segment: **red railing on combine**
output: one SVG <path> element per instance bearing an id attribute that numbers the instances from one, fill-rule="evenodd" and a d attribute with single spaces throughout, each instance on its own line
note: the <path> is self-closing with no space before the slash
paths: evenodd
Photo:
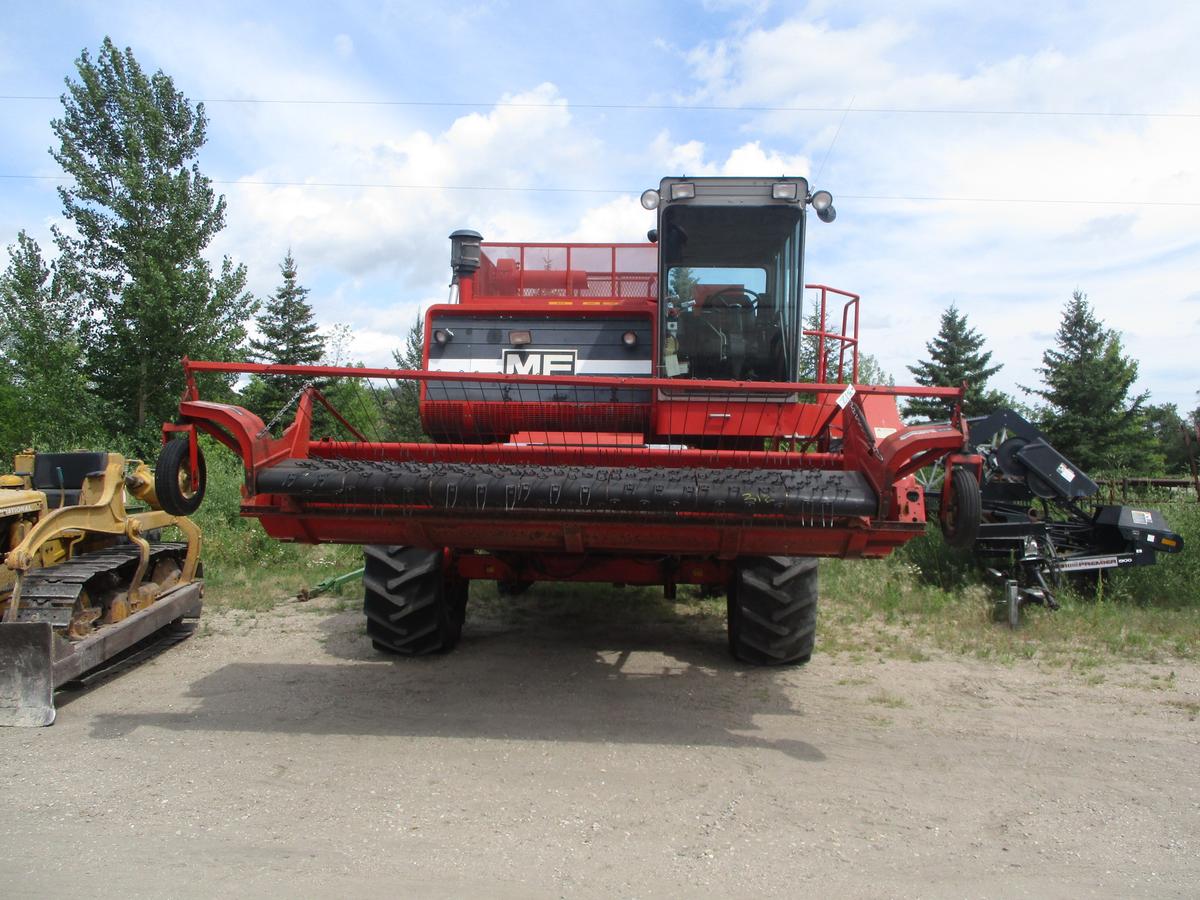
<path id="1" fill-rule="evenodd" d="M 480 269 L 474 276 L 473 296 L 483 298 L 548 297 L 610 298 L 655 300 L 657 293 L 658 248 L 650 244 L 518 244 L 504 245 L 485 243 L 482 248 Z"/>
<path id="2" fill-rule="evenodd" d="M 838 383 L 858 383 L 859 359 L 858 345 L 859 341 L 859 295 L 820 284 L 807 284 L 805 289 L 817 292 L 819 299 L 817 322 L 823 323 L 821 329 L 804 329 L 804 336 L 816 338 L 816 381 L 823 383 L 831 381 Z M 842 311 L 841 332 L 828 331 L 828 298 L 830 294 L 846 298 Z M 828 367 L 827 342 L 836 342 L 838 355 L 837 378 L 832 380 L 829 376 Z M 845 364 L 848 351 L 852 360 L 850 379 L 845 378 Z"/>

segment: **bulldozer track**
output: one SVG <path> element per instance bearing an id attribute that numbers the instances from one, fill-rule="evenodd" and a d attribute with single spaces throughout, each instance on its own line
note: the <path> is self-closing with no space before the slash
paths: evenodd
<path id="1" fill-rule="evenodd" d="M 19 622 L 48 622 L 57 626 L 69 625 L 74 607 L 84 589 L 104 575 L 113 574 L 126 580 L 131 577 L 139 559 L 139 549 L 135 545 L 127 544 L 79 555 L 68 561 L 43 569 L 32 570 L 25 575 L 17 616 Z M 185 542 L 158 542 L 150 544 L 150 557 L 147 575 L 157 560 L 170 556 L 183 557 L 187 549 Z M 127 567 L 129 572 L 120 572 Z"/>
<path id="2" fill-rule="evenodd" d="M 185 621 L 170 625 L 136 644 L 128 650 L 77 677 L 65 683 L 63 687 L 68 690 L 82 690 L 111 679 L 189 638 L 197 630 L 194 622 Z"/>

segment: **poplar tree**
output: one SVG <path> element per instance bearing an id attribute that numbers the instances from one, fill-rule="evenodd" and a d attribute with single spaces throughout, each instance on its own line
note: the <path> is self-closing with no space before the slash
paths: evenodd
<path id="1" fill-rule="evenodd" d="M 833 337 L 826 337 L 824 345 L 825 369 L 825 381 L 832 383 L 838 382 L 839 361 L 843 367 L 841 383 L 848 383 L 853 376 L 853 346 L 847 345 L 843 356 L 842 342 Z M 799 381 L 815 382 L 817 378 L 820 354 L 820 339 L 814 334 L 804 334 L 801 339 L 799 354 Z M 870 353 L 859 352 L 858 357 L 858 383 L 866 385 L 895 385 L 893 377 L 884 371 L 877 358 Z M 803 321 L 803 330 L 812 332 L 823 331 L 837 335 L 840 331 L 840 323 L 835 327 L 827 310 L 826 322 L 822 323 L 820 309 L 818 304 Z"/>
<path id="2" fill-rule="evenodd" d="M 993 353 L 982 350 L 985 339 L 978 331 L 968 325 L 967 317 L 953 303 L 942 313 L 938 334 L 925 346 L 931 358 L 908 368 L 917 384 L 929 387 L 959 387 L 966 381 L 967 388 L 962 404 L 964 415 L 975 416 L 988 413 L 1012 404 L 1002 392 L 988 389 L 987 382 L 1002 366 L 989 364 Z M 949 419 L 954 407 L 953 401 L 934 398 L 910 398 L 905 405 L 902 414 L 911 419 L 940 420 Z"/>
<path id="3" fill-rule="evenodd" d="M 61 281 L 45 262 L 38 243 L 21 230 L 14 245 L 8 248 L 9 264 L 0 278 L 0 319 L 5 323 L 0 333 L 0 447 L 5 456 L 29 445 L 41 450 L 62 450 L 87 443 L 94 435 L 96 425 L 87 402 L 88 386 L 80 340 L 81 323 L 78 308 L 60 290 Z"/>
<path id="4" fill-rule="evenodd" d="M 1153 434 L 1158 453 L 1163 457 L 1163 472 L 1173 475 L 1187 474 L 1189 469 L 1189 436 L 1185 438 L 1185 431 L 1189 430 L 1189 425 L 1179 413 L 1177 405 L 1169 403 L 1145 406 L 1145 425 Z"/>
<path id="5" fill-rule="evenodd" d="M 152 447 L 160 422 L 173 417 L 184 383 L 180 358 L 225 359 L 236 357 L 245 337 L 244 323 L 254 308 L 253 298 L 245 291 L 245 269 L 224 258 L 217 275 L 202 254 L 224 225 L 225 203 L 195 162 L 207 136 L 204 104 L 192 105 L 161 70 L 147 76 L 129 49 L 121 51 L 106 37 L 94 61 L 85 48 L 76 62 L 78 80 L 66 79 L 62 116 L 50 123 L 60 145 L 50 152 L 72 181 L 58 190 L 70 230 L 55 230 L 61 261 L 73 276 L 68 288 L 77 297 L 90 376 L 112 433 Z"/>

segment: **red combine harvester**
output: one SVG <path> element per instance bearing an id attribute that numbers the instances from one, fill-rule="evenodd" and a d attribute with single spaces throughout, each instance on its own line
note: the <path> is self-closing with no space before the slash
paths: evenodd
<path id="1" fill-rule="evenodd" d="M 897 414 L 896 396 L 961 397 L 959 389 L 858 385 L 858 296 L 809 284 L 826 322 L 826 305 L 841 303 L 841 330 L 802 328 L 803 255 L 807 206 L 826 222 L 834 218 L 831 196 L 800 178 L 668 178 L 641 199 L 659 217 L 648 244 L 488 244 L 470 230 L 453 233 L 451 302 L 428 309 L 423 370 L 185 362 L 189 382 L 177 424 L 165 425 L 158 492 L 181 515 L 194 510 L 203 494 L 203 466 L 195 436 L 204 431 L 239 455 L 245 467 L 243 515 L 257 517 L 271 536 L 285 541 L 360 543 L 365 545 L 365 607 L 369 634 L 379 650 L 411 655 L 449 650 L 461 633 L 469 581 L 485 578 L 513 590 L 541 580 L 663 585 L 669 597 L 681 583 L 727 591 L 730 648 L 737 658 L 753 664 L 804 663 L 814 649 L 818 557 L 882 557 L 925 529 L 925 497 L 913 473 L 943 460 L 948 469 L 940 507 L 943 528 L 954 542 L 970 543 L 978 526 L 980 458 L 968 450 L 964 423 L 905 427 Z M 195 375 L 203 371 L 303 377 L 294 419 L 278 436 L 246 409 L 200 400 Z M 385 409 L 407 392 L 418 399 L 425 440 L 398 441 L 380 426 L 381 417 L 333 407 L 319 389 L 321 379 L 362 379 L 364 395 Z M 346 433 L 337 439 L 313 436 L 314 414 Z M 805 351 L 816 363 L 805 374 Z"/>

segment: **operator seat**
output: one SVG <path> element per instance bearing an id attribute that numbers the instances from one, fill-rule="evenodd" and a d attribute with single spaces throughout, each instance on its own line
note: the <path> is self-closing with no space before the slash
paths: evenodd
<path id="1" fill-rule="evenodd" d="M 32 477 L 33 488 L 46 494 L 48 508 L 52 510 L 61 506 L 78 505 L 84 480 L 89 476 L 103 474 L 107 466 L 109 453 L 78 451 L 57 453 L 39 453 L 35 455 Z"/>

